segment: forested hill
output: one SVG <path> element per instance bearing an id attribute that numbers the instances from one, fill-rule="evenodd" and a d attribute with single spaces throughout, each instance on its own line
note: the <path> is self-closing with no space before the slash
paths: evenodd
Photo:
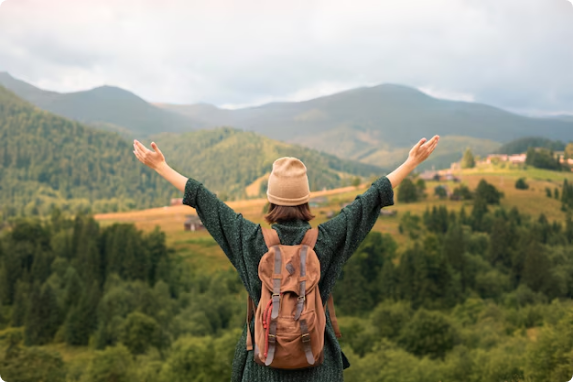
<path id="1" fill-rule="evenodd" d="M 0 84 L 13 92 L 23 99 L 42 109 L 52 112 L 58 115 L 109 130 L 119 131 L 129 138 L 165 131 L 176 132 L 190 131 L 203 125 L 192 118 L 155 107 L 136 95 L 123 89 L 111 86 L 102 86 L 91 90 L 69 93 L 59 93 L 40 89 L 17 79 L 4 72 L 0 72 Z"/>
<path id="2" fill-rule="evenodd" d="M 65 209 L 79 210 L 126 210 L 164 204 L 172 191 L 159 177 L 140 164 L 133 154 L 131 145 L 114 133 L 100 131 L 38 109 L 16 97 L 13 93 L 0 86 L 0 201 L 3 217 L 22 214 L 29 215 L 48 212 L 50 204 L 59 205 Z"/>
<path id="3" fill-rule="evenodd" d="M 167 158 L 168 162 L 176 163 L 182 172 L 202 181 L 216 192 L 221 192 L 230 195 L 242 195 L 245 187 L 271 170 L 273 161 L 280 157 L 289 156 L 300 158 L 307 167 L 310 186 L 312 190 L 320 190 L 324 188 L 335 188 L 341 186 L 342 178 L 359 176 L 364 177 L 379 176 L 388 171 L 379 167 L 343 159 L 303 147 L 276 141 L 255 133 L 228 128 L 213 129 L 181 134 L 172 134 L 166 133 L 150 137 L 146 142 L 155 141 Z"/>
<path id="4" fill-rule="evenodd" d="M 181 197 L 181 193 L 151 170 L 139 162 L 133 154 L 132 144 L 114 133 L 97 130 L 38 109 L 19 98 L 11 92 L 0 86 L 0 201 L 3 217 L 22 214 L 29 215 L 48 213 L 51 205 L 58 205 L 65 210 L 89 210 L 93 212 L 120 211 L 166 205 L 171 197 Z M 343 160 L 306 149 L 278 142 L 249 133 L 225 129 L 217 129 L 212 131 L 187 134 L 158 136 L 156 140 L 172 165 L 186 175 L 196 177 L 208 187 L 234 197 L 243 197 L 244 188 L 270 170 L 272 161 L 280 156 L 298 156 L 310 167 L 311 186 L 315 189 L 338 187 L 344 172 L 366 177 L 384 172 L 380 168 Z"/>

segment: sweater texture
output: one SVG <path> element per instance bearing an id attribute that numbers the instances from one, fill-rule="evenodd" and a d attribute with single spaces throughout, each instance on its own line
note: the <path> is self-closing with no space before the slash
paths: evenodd
<path id="1" fill-rule="evenodd" d="M 234 211 L 196 180 L 189 178 L 185 187 L 183 203 L 196 209 L 198 215 L 207 230 L 219 245 L 237 271 L 249 295 L 257 306 L 260 298 L 262 284 L 258 276 L 258 267 L 260 259 L 268 250 L 263 237 L 260 224 L 253 223 Z M 318 226 L 319 232 L 314 250 L 319 258 L 321 269 L 319 288 L 322 300 L 326 302 L 344 265 L 375 224 L 381 208 L 393 204 L 393 189 L 387 177 L 383 176 L 376 181 L 362 194 L 357 196 L 353 202 L 342 209 L 340 214 Z M 259 365 L 253 361 L 253 351 L 246 351 L 246 323 L 236 348 L 232 368 L 231 382 L 336 382 L 343 381 L 343 369 L 349 365 L 340 347 L 327 313 L 327 320 L 324 349 L 324 362 L 318 366 L 301 370 L 284 370 L 274 369 Z M 296 220 L 272 224 L 283 245 L 300 245 L 306 231 L 312 227 L 308 222 Z M 249 324 L 254 333 L 254 320 Z"/>

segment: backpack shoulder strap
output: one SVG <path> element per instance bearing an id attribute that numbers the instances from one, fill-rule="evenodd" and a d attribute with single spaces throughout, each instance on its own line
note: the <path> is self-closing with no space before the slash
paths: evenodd
<path id="1" fill-rule="evenodd" d="M 274 229 L 270 228 L 263 228 L 262 226 L 262 231 L 264 238 L 266 244 L 269 249 L 274 246 L 276 245 L 280 245 L 280 241 L 277 233 Z"/>
<path id="2" fill-rule="evenodd" d="M 341 334 L 337 319 L 336 317 L 334 303 L 332 294 L 331 296 L 330 294 L 327 303 L 327 308 L 329 312 L 329 317 L 335 333 L 336 337 L 337 338 L 341 338 Z"/>
<path id="3" fill-rule="evenodd" d="M 301 243 L 306 245 L 313 249 L 316 243 L 318 236 L 318 228 L 312 228 L 307 231 Z"/>

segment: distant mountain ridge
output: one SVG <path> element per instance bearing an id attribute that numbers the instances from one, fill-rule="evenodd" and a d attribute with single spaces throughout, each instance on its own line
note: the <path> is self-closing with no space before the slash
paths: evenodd
<path id="1" fill-rule="evenodd" d="M 431 158 L 422 165 L 421 169 L 433 167 L 443 168 L 460 159 L 467 146 L 477 155 L 486 155 L 495 151 L 505 142 L 532 135 L 543 136 L 550 139 L 568 141 L 572 139 L 572 124 L 563 118 L 531 118 L 515 114 L 483 104 L 436 99 L 415 89 L 399 85 L 385 84 L 368 88 L 353 89 L 332 95 L 301 102 L 277 102 L 256 107 L 234 110 L 219 109 L 211 105 L 163 105 L 159 106 L 199 120 L 208 126 L 220 124 L 258 132 L 270 137 L 302 145 L 345 158 L 387 167 L 396 166 L 405 159 L 409 149 L 418 139 L 438 134 L 442 137 L 441 143 Z"/>
<path id="2" fill-rule="evenodd" d="M 115 87 L 102 87 L 83 92 L 64 94 L 43 91 L 0 72 L 0 82 L 39 107 L 70 118 L 85 122 L 100 129 L 116 131 L 126 138 L 143 137 L 163 132 L 185 132 L 200 128 L 212 128 L 226 126 L 259 133 L 273 139 L 305 146 L 347 159 L 389 168 L 401 163 L 412 146 L 418 139 L 438 134 L 443 138 L 435 153 L 421 168 L 449 166 L 451 162 L 459 160 L 467 146 L 477 155 L 485 155 L 496 151 L 503 143 L 530 136 L 537 136 L 567 142 L 572 140 L 572 123 L 567 116 L 552 118 L 533 118 L 516 114 L 483 104 L 437 99 L 416 89 L 401 85 L 389 84 L 358 88 L 301 102 L 275 102 L 259 106 L 234 110 L 222 109 L 209 104 L 176 105 L 166 104 L 150 104 L 130 92 Z"/>
<path id="3" fill-rule="evenodd" d="M 60 93 L 42 90 L 27 83 L 14 78 L 6 72 L 0 72 L 0 84 L 13 92 L 21 98 L 40 108 L 61 116 L 89 124 L 100 125 L 106 125 L 109 130 L 116 130 L 128 136 L 131 131 L 132 137 L 144 136 L 162 131 L 175 132 L 181 132 L 190 131 L 202 127 L 202 124 L 190 118 L 154 106 L 132 93 L 117 87 L 109 86 L 102 86 L 89 90 L 70 93 Z"/>
<path id="4" fill-rule="evenodd" d="M 484 104 L 437 99 L 415 89 L 400 85 L 384 84 L 376 86 L 354 89 L 302 102 L 276 102 L 256 107 L 234 110 L 220 109 L 210 105 L 174 105 L 164 104 L 159 106 L 200 120 L 206 124 L 227 125 L 247 130 L 262 132 L 275 139 L 291 140 L 300 136 L 315 136 L 336 128 L 346 128 L 381 132 L 388 143 L 397 146 L 409 145 L 412 141 L 431 132 L 442 135 L 458 135 L 503 142 L 538 133 L 543 129 L 548 138 L 567 140 L 572 134 L 571 127 L 566 121 L 550 118 L 531 118 L 515 114 Z"/>

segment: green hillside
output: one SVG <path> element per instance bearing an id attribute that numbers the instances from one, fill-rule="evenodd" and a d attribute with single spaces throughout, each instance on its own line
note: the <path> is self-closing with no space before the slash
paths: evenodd
<path id="1" fill-rule="evenodd" d="M 181 197 L 181 193 L 151 170 L 140 163 L 132 153 L 132 144 L 115 133 L 97 130 L 38 109 L 20 99 L 8 90 L 0 87 L 0 199 L 2 217 L 21 215 L 47 214 L 54 204 L 67 211 L 90 210 L 94 212 L 124 211 L 166 205 L 171 197 Z M 343 178 L 354 176 L 366 177 L 384 172 L 381 168 L 341 159 L 305 148 L 274 141 L 256 134 L 227 129 L 217 129 L 180 135 L 166 133 L 154 138 L 169 159 L 171 165 L 187 176 L 197 177 L 209 188 L 225 194 L 229 197 L 242 197 L 246 186 L 269 171 L 274 160 L 281 156 L 297 156 L 310 166 L 309 176 L 312 189 L 332 188 L 340 186 Z"/>
<path id="2" fill-rule="evenodd" d="M 539 137 L 526 137 L 519 139 L 515 140 L 506 143 L 499 148 L 495 153 L 506 154 L 517 154 L 526 152 L 530 148 L 544 148 L 549 149 L 553 151 L 562 151 L 565 149 L 566 143 L 561 141 L 553 141 L 545 138 Z M 570 143 L 572 140 L 570 138 Z"/>
<path id="3" fill-rule="evenodd" d="M 62 116 L 99 127 L 103 125 L 123 133 L 126 128 L 131 134 L 131 138 L 165 131 L 176 132 L 190 131 L 201 126 L 199 122 L 175 113 L 155 107 L 131 92 L 113 86 L 103 86 L 90 90 L 71 93 L 60 93 L 42 90 L 24 82 L 16 79 L 4 72 L 0 74 L 0 84 L 13 92 L 23 99 L 40 108 Z"/>
<path id="4" fill-rule="evenodd" d="M 295 140 L 296 143 L 314 148 L 335 155 L 371 164 L 393 168 L 400 164 L 408 154 L 411 146 L 398 148 L 385 141 L 380 131 L 361 131 L 357 129 L 345 128 L 338 128 L 310 137 L 301 137 Z M 448 168 L 452 163 L 460 160 L 466 148 L 470 148 L 475 155 L 484 156 L 496 151 L 502 144 L 491 140 L 464 136 L 449 135 L 442 137 L 440 143 L 433 155 L 418 168 L 422 170 L 432 168 Z"/>
<path id="5" fill-rule="evenodd" d="M 150 137 L 145 142 L 155 141 L 167 158 L 168 162 L 177 163 L 179 168 L 186 174 L 200 180 L 215 192 L 243 196 L 244 188 L 271 170 L 273 161 L 279 157 L 290 156 L 300 158 L 307 166 L 311 190 L 340 187 L 345 177 L 381 175 L 387 171 L 380 167 L 347 160 L 295 145 L 278 142 L 258 134 L 229 128 L 218 128 L 218 129 L 179 134 L 166 133 Z"/>
<path id="6" fill-rule="evenodd" d="M 158 176 L 144 168 L 133 155 L 131 145 L 116 134 L 97 130 L 38 109 L 16 97 L 12 92 L 0 87 L 0 202 L 3 216 L 43 214 L 47 213 L 52 205 L 59 205 L 65 210 L 119 211 L 164 204 L 172 192 Z"/>

